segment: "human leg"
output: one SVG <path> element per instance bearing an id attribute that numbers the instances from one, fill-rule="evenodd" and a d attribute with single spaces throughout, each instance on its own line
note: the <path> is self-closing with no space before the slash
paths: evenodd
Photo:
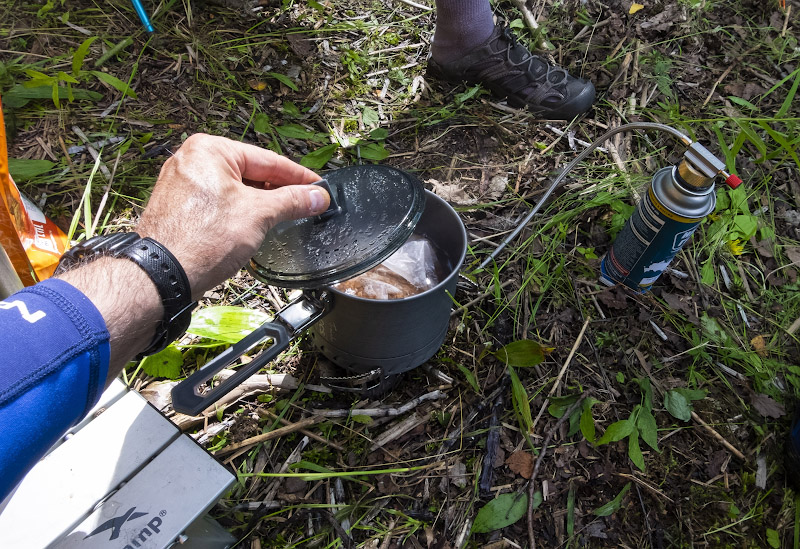
<path id="1" fill-rule="evenodd" d="M 594 100 L 595 90 L 592 82 L 571 76 L 567 71 L 531 53 L 517 41 L 510 29 L 492 24 L 488 27 L 487 18 L 492 21 L 489 0 L 436 0 L 437 18 L 431 57 L 428 62 L 428 74 L 450 81 L 483 85 L 500 98 L 506 98 L 510 106 L 529 109 L 538 116 L 549 119 L 571 119 L 589 110 Z"/>

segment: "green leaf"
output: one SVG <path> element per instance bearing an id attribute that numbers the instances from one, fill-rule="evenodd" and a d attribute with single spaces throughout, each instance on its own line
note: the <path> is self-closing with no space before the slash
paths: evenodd
<path id="1" fill-rule="evenodd" d="M 488 533 L 508 526 L 516 522 L 526 514 L 528 503 L 527 493 L 505 493 L 490 501 L 479 510 L 472 526 L 472 533 Z"/>
<path id="2" fill-rule="evenodd" d="M 379 115 L 373 108 L 366 106 L 362 113 L 362 119 L 363 123 L 366 127 L 370 127 L 375 126 L 379 123 Z"/>
<path id="3" fill-rule="evenodd" d="M 101 71 L 91 71 L 90 73 L 100 80 L 110 85 L 125 95 L 129 96 L 133 99 L 138 99 L 136 94 L 126 83 L 112 75 Z"/>
<path id="4" fill-rule="evenodd" d="M 511 379 L 512 391 L 512 400 L 514 408 L 518 415 L 521 423 L 526 433 L 530 433 L 533 423 L 527 392 L 522 384 L 513 367 L 509 367 L 509 374 Z"/>
<path id="5" fill-rule="evenodd" d="M 322 168 L 332 157 L 339 147 L 339 143 L 333 143 L 315 150 L 305 155 L 300 161 L 301 165 L 312 170 L 317 170 Z"/>
<path id="6" fill-rule="evenodd" d="M 190 325 L 186 332 L 199 336 L 226 343 L 236 343 L 259 326 L 270 319 L 270 315 L 261 311 L 233 306 L 213 306 L 200 309 L 192 314 Z"/>
<path id="7" fill-rule="evenodd" d="M 758 110 L 758 107 L 746 100 L 735 96 L 728 96 L 728 98 L 731 102 L 743 107 L 747 108 L 751 110 Z"/>
<path id="8" fill-rule="evenodd" d="M 635 427 L 629 437 L 628 454 L 631 460 L 640 470 L 645 471 L 645 465 L 643 455 L 639 443 L 639 435 L 638 431 Z"/>
<path id="9" fill-rule="evenodd" d="M 731 238 L 739 237 L 738 238 L 745 241 L 750 239 L 756 233 L 758 226 L 758 221 L 756 217 L 748 214 L 749 215 L 735 215 L 733 219 L 733 225 L 730 237 Z"/>
<path id="10" fill-rule="evenodd" d="M 327 136 L 322 133 L 313 131 L 306 128 L 299 124 L 288 124 L 280 126 L 276 126 L 275 131 L 280 135 L 287 138 L 306 140 L 319 141 Z"/>
<path id="11" fill-rule="evenodd" d="M 457 94 L 454 99 L 456 104 L 461 104 L 478 94 L 481 90 L 481 85 L 476 85 L 464 92 Z"/>
<path id="12" fill-rule="evenodd" d="M 611 424 L 600 439 L 596 443 L 597 446 L 611 442 L 616 442 L 630 435 L 633 431 L 635 427 L 631 421 L 626 419 L 627 420 L 621 420 Z"/>
<path id="13" fill-rule="evenodd" d="M 576 490 L 574 485 L 570 483 L 567 499 L 567 508 L 566 531 L 568 538 L 572 538 L 574 534 L 575 524 L 575 508 Z M 569 543 L 566 547 L 570 547 Z"/>
<path id="14" fill-rule="evenodd" d="M 520 367 L 531 367 L 540 364 L 544 358 L 544 352 L 540 344 L 530 340 L 517 340 L 506 345 L 493 354 L 500 360 L 509 366 Z"/>
<path id="15" fill-rule="evenodd" d="M 385 148 L 383 144 L 375 143 L 366 143 L 368 144 L 359 145 L 358 150 L 361 158 L 377 162 L 383 160 L 389 156 L 389 152 Z"/>
<path id="16" fill-rule="evenodd" d="M 583 408 L 580 419 L 580 429 L 582 434 L 587 441 L 591 443 L 595 443 L 596 435 L 596 428 L 591 409 L 593 403 L 587 405 L 587 401 L 595 399 L 588 398 L 584 403 L 582 407 Z"/>
<path id="17" fill-rule="evenodd" d="M 781 107 L 774 117 L 781 118 L 785 116 L 789 111 L 792 105 L 795 96 L 800 85 L 800 70 L 796 70 L 795 72 L 797 76 L 794 81 L 790 90 L 785 98 L 783 103 Z"/>
<path id="18" fill-rule="evenodd" d="M 554 418 L 561 418 L 572 405 L 576 402 L 580 395 L 571 395 L 560 397 L 550 397 L 550 404 L 548 407 L 548 411 Z"/>
<path id="19" fill-rule="evenodd" d="M 50 84 L 32 87 L 22 84 L 18 84 L 3 94 L 3 105 L 9 108 L 18 108 L 22 107 L 32 100 L 41 99 L 51 99 L 52 95 L 52 85 Z M 72 90 L 75 100 L 85 100 L 98 101 L 102 99 L 102 94 L 92 91 L 74 88 Z M 62 98 L 66 98 L 68 94 L 67 87 L 57 86 L 57 94 Z"/>
<path id="20" fill-rule="evenodd" d="M 264 113 L 257 113 L 253 119 L 253 129 L 258 133 L 265 134 L 269 132 L 271 126 L 270 119 L 268 115 Z"/>
<path id="21" fill-rule="evenodd" d="M 476 393 L 480 394 L 480 390 L 475 374 L 470 370 L 461 364 L 457 364 L 457 366 L 464 375 L 470 385 L 475 391 Z"/>
<path id="22" fill-rule="evenodd" d="M 766 533 L 767 541 L 770 546 L 775 549 L 780 549 L 781 545 L 780 539 L 779 532 L 773 529 L 767 528 Z"/>
<path id="23" fill-rule="evenodd" d="M 142 360 L 141 365 L 142 371 L 147 375 L 160 378 L 176 379 L 180 377 L 183 364 L 183 356 L 181 352 L 178 348 L 171 344 L 161 351 L 153 355 L 148 356 Z"/>
<path id="24" fill-rule="evenodd" d="M 708 258 L 703 264 L 700 272 L 701 278 L 701 282 L 706 285 L 712 285 L 715 279 L 715 272 L 713 263 L 712 258 Z"/>
<path id="25" fill-rule="evenodd" d="M 70 75 L 60 70 L 57 74 L 58 80 L 72 84 L 77 84 L 80 82 Z"/>
<path id="26" fill-rule="evenodd" d="M 683 388 L 676 388 L 675 390 L 682 394 L 686 399 L 690 401 L 701 400 L 707 396 L 707 392 L 704 390 L 695 390 Z"/>
<path id="27" fill-rule="evenodd" d="M 647 444 L 654 450 L 659 451 L 658 444 L 657 423 L 651 411 L 644 408 L 642 408 L 637 419 L 637 428 L 642 439 Z"/>
<path id="28" fill-rule="evenodd" d="M 692 406 L 689 400 L 677 390 L 668 390 L 664 396 L 664 406 L 672 416 L 683 421 L 689 421 L 691 417 Z"/>
<path id="29" fill-rule="evenodd" d="M 266 74 L 276 79 L 294 91 L 299 91 L 299 89 L 295 83 L 288 77 L 282 74 L 273 72 L 269 72 Z"/>
<path id="30" fill-rule="evenodd" d="M 26 181 L 48 172 L 53 168 L 56 164 L 48 160 L 42 159 L 21 159 L 9 158 L 8 163 L 9 171 L 13 179 L 19 182 Z"/>
<path id="31" fill-rule="evenodd" d="M 622 500 L 625 495 L 631 488 L 631 482 L 628 482 L 626 485 L 613 500 L 592 511 L 594 515 L 603 517 L 608 516 L 620 509 L 622 505 Z"/>
<path id="32" fill-rule="evenodd" d="M 368 425 L 372 423 L 373 421 L 372 417 L 371 417 L 367 415 L 351 415 L 350 418 L 353 421 L 361 424 Z"/>
<path id="33" fill-rule="evenodd" d="M 369 137 L 375 140 L 385 140 L 388 136 L 388 130 L 384 128 L 375 128 L 370 132 Z"/>

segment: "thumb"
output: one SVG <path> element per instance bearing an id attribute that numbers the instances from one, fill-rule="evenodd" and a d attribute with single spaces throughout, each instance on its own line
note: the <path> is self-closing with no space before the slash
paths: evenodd
<path id="1" fill-rule="evenodd" d="M 259 213 L 264 219 L 267 230 L 276 224 L 282 221 L 307 217 L 323 213 L 328 207 L 330 203 L 330 197 L 324 189 L 315 185 L 289 185 L 268 190 L 251 189 L 258 199 L 254 202 L 258 209 Z"/>

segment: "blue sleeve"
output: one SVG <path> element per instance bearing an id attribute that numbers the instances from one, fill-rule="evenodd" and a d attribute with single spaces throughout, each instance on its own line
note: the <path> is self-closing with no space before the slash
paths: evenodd
<path id="1" fill-rule="evenodd" d="M 68 283 L 57 279 L 50 279 L 18 292 L 0 302 L 0 426 L 0 501 L 12 490 L 25 474 L 70 427 L 84 416 L 98 400 L 103 390 L 109 364 L 109 336 L 103 317 L 87 297 Z"/>

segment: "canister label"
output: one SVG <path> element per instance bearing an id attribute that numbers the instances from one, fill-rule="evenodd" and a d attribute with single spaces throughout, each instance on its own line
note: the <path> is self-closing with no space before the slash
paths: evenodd
<path id="1" fill-rule="evenodd" d="M 621 283 L 641 293 L 647 292 L 698 227 L 701 220 L 682 217 L 670 211 L 660 203 L 650 188 L 618 236 L 610 250 L 601 262 L 601 283 L 611 286 Z"/>

